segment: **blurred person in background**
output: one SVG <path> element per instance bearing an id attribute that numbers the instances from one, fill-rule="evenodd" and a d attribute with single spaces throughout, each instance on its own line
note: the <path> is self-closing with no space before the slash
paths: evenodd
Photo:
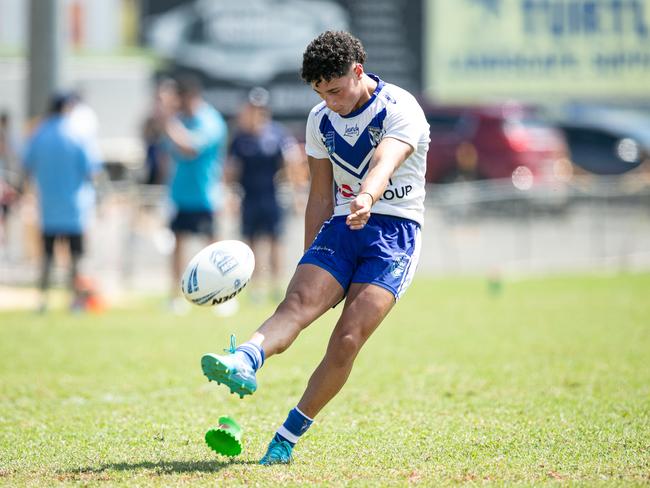
<path id="1" fill-rule="evenodd" d="M 161 106 L 165 106 L 170 104 L 170 98 L 176 98 L 176 83 L 171 79 L 167 78 L 160 81 L 156 85 L 152 109 L 151 113 L 145 118 L 142 128 L 142 137 L 145 148 L 145 171 L 143 183 L 149 185 L 160 185 L 168 182 L 168 175 L 170 170 L 169 155 L 166 149 L 165 138 L 165 130 L 161 123 L 161 119 L 155 115 L 161 110 Z"/>
<path id="2" fill-rule="evenodd" d="M 17 169 L 18 151 L 18 143 L 11 126 L 10 116 L 7 111 L 0 112 L 0 250 L 5 251 L 5 245 L 7 242 L 7 235 L 6 224 L 11 206 L 15 199 L 16 195 L 15 186 L 17 182 L 18 168 Z"/>
<path id="3" fill-rule="evenodd" d="M 82 88 L 78 88 L 71 93 L 71 107 L 67 116 L 72 132 L 86 144 L 87 148 L 92 152 L 92 156 L 97 160 L 101 160 L 101 152 L 99 144 L 99 131 L 100 127 L 98 117 L 95 111 L 87 102 Z"/>
<path id="4" fill-rule="evenodd" d="M 269 240 L 269 256 L 270 284 L 274 299 L 280 299 L 281 247 L 281 234 L 284 209 L 278 200 L 277 188 L 278 174 L 282 170 L 294 189 L 295 185 L 292 168 L 300 164 L 301 160 L 300 150 L 294 137 L 281 125 L 272 120 L 269 105 L 269 92 L 263 88 L 258 87 L 251 90 L 248 101 L 239 113 L 238 128 L 231 142 L 229 154 L 229 167 L 232 173 L 230 177 L 239 182 L 244 193 L 241 209 L 241 232 L 256 256 L 260 256 L 260 240 Z M 251 295 L 255 301 L 261 298 L 259 291 L 252 289 Z M 266 269 L 266 265 L 259 262 L 257 269 Z"/>
<path id="5" fill-rule="evenodd" d="M 214 241 L 216 237 L 214 216 L 218 208 L 223 162 L 227 139 L 227 126 L 221 114 L 204 100 L 200 80 L 193 76 L 185 75 L 176 79 L 176 96 L 171 96 L 163 99 L 157 109 L 156 121 L 163 129 L 168 143 L 170 156 L 174 165 L 173 175 L 170 182 L 170 196 L 175 209 L 175 214 L 169 225 L 176 239 L 172 256 L 172 277 L 171 304 L 173 312 L 184 313 L 189 305 L 180 296 L 180 281 L 184 263 L 184 255 L 186 240 L 189 235 L 199 235 L 209 242 Z"/>
<path id="6" fill-rule="evenodd" d="M 25 174 L 20 188 L 24 188 L 26 178 L 31 178 L 35 181 L 40 207 L 40 219 L 43 247 L 43 255 L 40 279 L 41 300 L 38 311 L 47 311 L 47 293 L 50 283 L 50 276 L 56 241 L 67 244 L 70 257 L 70 267 L 68 284 L 73 296 L 71 306 L 72 310 L 78 310 L 83 306 L 82 295 L 79 289 L 79 261 L 84 251 L 84 242 L 83 235 L 94 206 L 94 191 L 92 185 L 92 177 L 100 169 L 100 162 L 86 140 L 80 137 L 71 126 L 68 116 L 75 102 L 74 95 L 69 93 L 55 94 L 51 99 L 49 115 L 38 125 L 26 145 L 23 164 Z"/>
<path id="7" fill-rule="evenodd" d="M 17 136 L 12 127 L 10 114 L 7 110 L 0 112 L 0 178 L 9 183 L 16 185 L 19 172 L 18 163 L 19 145 Z"/>

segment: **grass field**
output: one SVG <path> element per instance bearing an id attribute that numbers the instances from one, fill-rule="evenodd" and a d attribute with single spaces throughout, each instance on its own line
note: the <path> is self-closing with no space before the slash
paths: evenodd
<path id="1" fill-rule="evenodd" d="M 216 318 L 209 310 L 195 309 L 186 318 L 164 314 L 158 301 L 144 301 L 136 309 L 112 311 L 100 316 L 72 316 L 61 312 L 42 317 L 25 312 L 0 312 L 0 484 L 41 486 L 59 483 L 151 485 L 408 485 L 505 484 L 650 485 L 650 274 L 636 275 L 561 277 L 506 282 L 498 295 L 490 294 L 484 279 L 418 280 L 362 351 L 347 386 L 323 412 L 295 450 L 296 462 L 290 466 L 261 467 L 256 464 L 276 427 L 296 403 L 310 373 L 319 360 L 338 312 L 334 311 L 310 327 L 286 353 L 270 360 L 257 376 L 261 387 L 255 395 L 241 400 L 202 377 L 198 361 L 203 352 L 225 348 L 231 331 L 243 340 L 272 308 L 245 306 L 233 319 Z M 233 460 L 218 457 L 204 445 L 203 435 L 223 413 L 233 416 L 244 428 L 244 452 Z"/>

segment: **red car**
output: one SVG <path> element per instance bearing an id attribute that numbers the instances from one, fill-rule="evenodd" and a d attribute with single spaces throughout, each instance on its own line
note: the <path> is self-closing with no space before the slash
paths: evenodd
<path id="1" fill-rule="evenodd" d="M 428 154 L 426 178 L 428 182 L 439 183 L 465 179 L 488 179 L 505 178 L 512 179 L 515 186 L 527 189 L 537 182 L 554 180 L 562 170 L 570 169 L 569 156 L 566 142 L 562 133 L 536 116 L 531 108 L 515 104 L 506 104 L 487 106 L 433 106 L 424 104 L 424 110 L 430 126 L 431 143 Z"/>

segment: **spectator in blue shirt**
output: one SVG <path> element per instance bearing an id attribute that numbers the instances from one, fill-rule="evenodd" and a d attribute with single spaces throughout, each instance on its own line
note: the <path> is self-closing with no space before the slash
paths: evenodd
<path id="1" fill-rule="evenodd" d="M 175 237 L 175 246 L 172 258 L 172 299 L 178 298 L 180 289 L 180 279 L 184 262 L 184 248 L 186 237 L 192 234 L 203 236 L 210 242 L 215 240 L 214 215 L 218 207 L 224 152 L 227 135 L 227 126 L 221 114 L 203 99 L 201 85 L 198 79 L 188 75 L 179 78 L 176 85 L 177 97 L 168 99 L 158 115 L 161 124 L 169 141 L 169 151 L 175 167 L 170 184 L 171 199 L 176 211 L 170 225 Z"/>
<path id="2" fill-rule="evenodd" d="M 69 286 L 74 295 L 73 306 L 79 303 L 80 296 L 77 289 L 78 275 L 78 264 L 83 252 L 83 235 L 88 219 L 94 207 L 94 192 L 91 182 L 92 175 L 99 169 L 99 163 L 91 154 L 90 149 L 85 142 L 75 135 L 69 123 L 67 115 L 74 101 L 71 95 L 60 94 L 52 97 L 49 114 L 36 129 L 26 146 L 23 163 L 26 177 L 31 177 L 35 182 L 39 200 L 44 253 L 40 279 L 40 287 L 42 294 L 41 310 L 45 311 L 47 307 L 47 291 L 49 287 L 50 273 L 53 258 L 55 241 L 63 241 L 69 248 L 71 265 L 69 277 Z"/>

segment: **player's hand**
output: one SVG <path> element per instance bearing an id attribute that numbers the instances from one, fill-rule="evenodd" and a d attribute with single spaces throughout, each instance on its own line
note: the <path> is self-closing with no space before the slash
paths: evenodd
<path id="1" fill-rule="evenodd" d="M 346 219 L 346 223 L 350 228 L 352 230 L 361 230 L 366 224 L 371 214 L 370 212 L 373 202 L 371 195 L 367 193 L 359 193 L 350 203 L 350 213 Z"/>

